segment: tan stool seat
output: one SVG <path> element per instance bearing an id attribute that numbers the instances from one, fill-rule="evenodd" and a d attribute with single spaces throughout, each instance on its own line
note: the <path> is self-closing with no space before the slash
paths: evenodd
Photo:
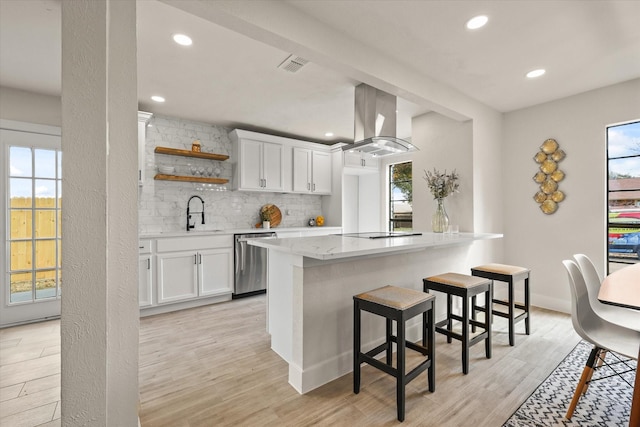
<path id="1" fill-rule="evenodd" d="M 360 299 L 400 310 L 404 310 L 428 300 L 434 297 L 432 295 L 416 290 L 391 286 L 387 286 L 356 295 L 355 297 Z"/>
<path id="2" fill-rule="evenodd" d="M 478 277 L 471 276 L 463 274 L 455 273 L 445 273 L 440 275 L 432 276 L 425 279 L 431 282 L 435 282 L 459 287 L 468 289 L 473 287 L 485 285 L 490 282 L 490 280 Z"/>
<path id="3" fill-rule="evenodd" d="M 522 267 L 503 264 L 495 263 L 488 264 L 479 266 L 473 268 L 474 270 L 483 271 L 500 274 L 507 275 L 517 275 L 530 272 L 530 270 L 526 268 Z"/>

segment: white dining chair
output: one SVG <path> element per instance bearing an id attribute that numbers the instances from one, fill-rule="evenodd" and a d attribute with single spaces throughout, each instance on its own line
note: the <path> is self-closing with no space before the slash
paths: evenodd
<path id="1" fill-rule="evenodd" d="M 616 353 L 630 359 L 637 359 L 637 348 L 640 341 L 640 332 L 619 325 L 608 321 L 598 315 L 594 310 L 589 299 L 589 294 L 585 280 L 577 263 L 572 260 L 564 260 L 563 263 L 568 273 L 571 296 L 572 325 L 580 337 L 594 346 L 586 363 L 566 414 L 566 419 L 571 419 L 581 396 L 586 392 L 587 384 L 591 381 L 594 371 L 599 368 L 604 359 L 602 353 L 608 351 Z M 627 366 L 627 370 L 618 374 L 634 371 L 634 368 Z"/>
<path id="2" fill-rule="evenodd" d="M 601 303 L 598 299 L 598 295 L 603 278 L 598 274 L 594 264 L 589 257 L 583 254 L 576 254 L 573 256 L 576 261 L 584 279 L 589 297 L 589 301 L 595 313 L 606 321 L 638 331 L 640 331 L 640 311 L 630 309 Z"/>

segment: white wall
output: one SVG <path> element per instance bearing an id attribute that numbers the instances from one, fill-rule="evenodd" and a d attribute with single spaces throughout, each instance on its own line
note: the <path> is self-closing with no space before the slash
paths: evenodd
<path id="1" fill-rule="evenodd" d="M 640 79 L 623 83 L 506 114 L 504 120 L 504 174 L 502 190 L 505 196 L 505 262 L 532 268 L 532 304 L 565 312 L 570 310 L 570 296 L 565 272 L 561 262 L 576 253 L 585 253 L 596 263 L 600 272 L 605 272 L 606 248 L 606 126 L 640 118 Z M 539 167 L 532 158 L 546 138 L 555 138 L 568 156 L 559 165 L 566 175 L 559 188 L 567 195 L 555 214 L 547 215 L 542 213 L 533 198 L 539 186 L 531 179 Z"/>
<path id="2" fill-rule="evenodd" d="M 61 113 L 61 98 L 58 96 L 51 96 L 2 86 L 0 89 L 0 118 L 2 119 L 54 126 L 60 127 L 62 122 Z"/>
<path id="3" fill-rule="evenodd" d="M 413 153 L 413 188 L 414 230 L 431 231 L 431 220 L 437 204 L 430 192 L 426 182 L 423 178 L 426 170 L 433 171 L 434 167 L 440 172 L 456 170 L 460 177 L 459 181 L 460 185 L 459 192 L 451 195 L 445 199 L 445 205 L 451 224 L 458 224 L 461 231 L 469 232 L 474 231 L 473 219 L 474 215 L 473 198 L 473 154 L 472 121 L 459 122 L 436 113 L 428 113 L 413 119 L 412 124 L 412 142 L 419 147 L 420 151 Z"/>

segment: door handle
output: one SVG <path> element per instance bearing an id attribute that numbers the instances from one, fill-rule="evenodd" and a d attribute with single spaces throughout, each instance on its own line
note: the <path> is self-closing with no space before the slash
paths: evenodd
<path id="1" fill-rule="evenodd" d="M 197 256 L 199 255 L 195 254 L 194 255 L 194 264 L 196 264 L 196 266 L 198 262 L 197 261 Z"/>
<path id="2" fill-rule="evenodd" d="M 150 270 L 150 258 L 148 258 L 147 261 L 147 269 Z"/>

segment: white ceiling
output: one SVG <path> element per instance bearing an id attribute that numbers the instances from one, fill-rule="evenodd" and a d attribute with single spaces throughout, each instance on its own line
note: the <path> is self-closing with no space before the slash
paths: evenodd
<path id="1" fill-rule="evenodd" d="M 507 112 L 640 77 L 640 1 L 475 1 L 375 1 L 290 0 L 279 4 L 312 17 L 338 35 L 372 47 L 397 61 L 398 66 L 411 68 L 421 74 L 451 87 L 499 111 Z M 138 96 L 141 109 L 159 114 L 319 141 L 334 142 L 353 138 L 353 93 L 358 81 L 311 62 L 295 74 L 278 69 L 278 65 L 291 53 L 254 40 L 160 2 L 138 1 Z M 0 1 L 0 85 L 54 95 L 60 94 L 60 0 Z M 428 108 L 399 99 L 398 137 L 410 137 L 410 117 L 426 112 Z M 488 15 L 490 20 L 485 28 L 471 32 L 463 27 L 467 19 L 480 13 Z M 194 40 L 192 47 L 184 48 L 173 43 L 171 35 L 177 32 L 188 33 Z M 535 68 L 547 68 L 547 75 L 529 82 L 523 74 Z M 160 94 L 168 100 L 163 105 L 149 101 L 151 94 Z M 336 134 L 332 139 L 323 136 L 328 130 Z"/>

